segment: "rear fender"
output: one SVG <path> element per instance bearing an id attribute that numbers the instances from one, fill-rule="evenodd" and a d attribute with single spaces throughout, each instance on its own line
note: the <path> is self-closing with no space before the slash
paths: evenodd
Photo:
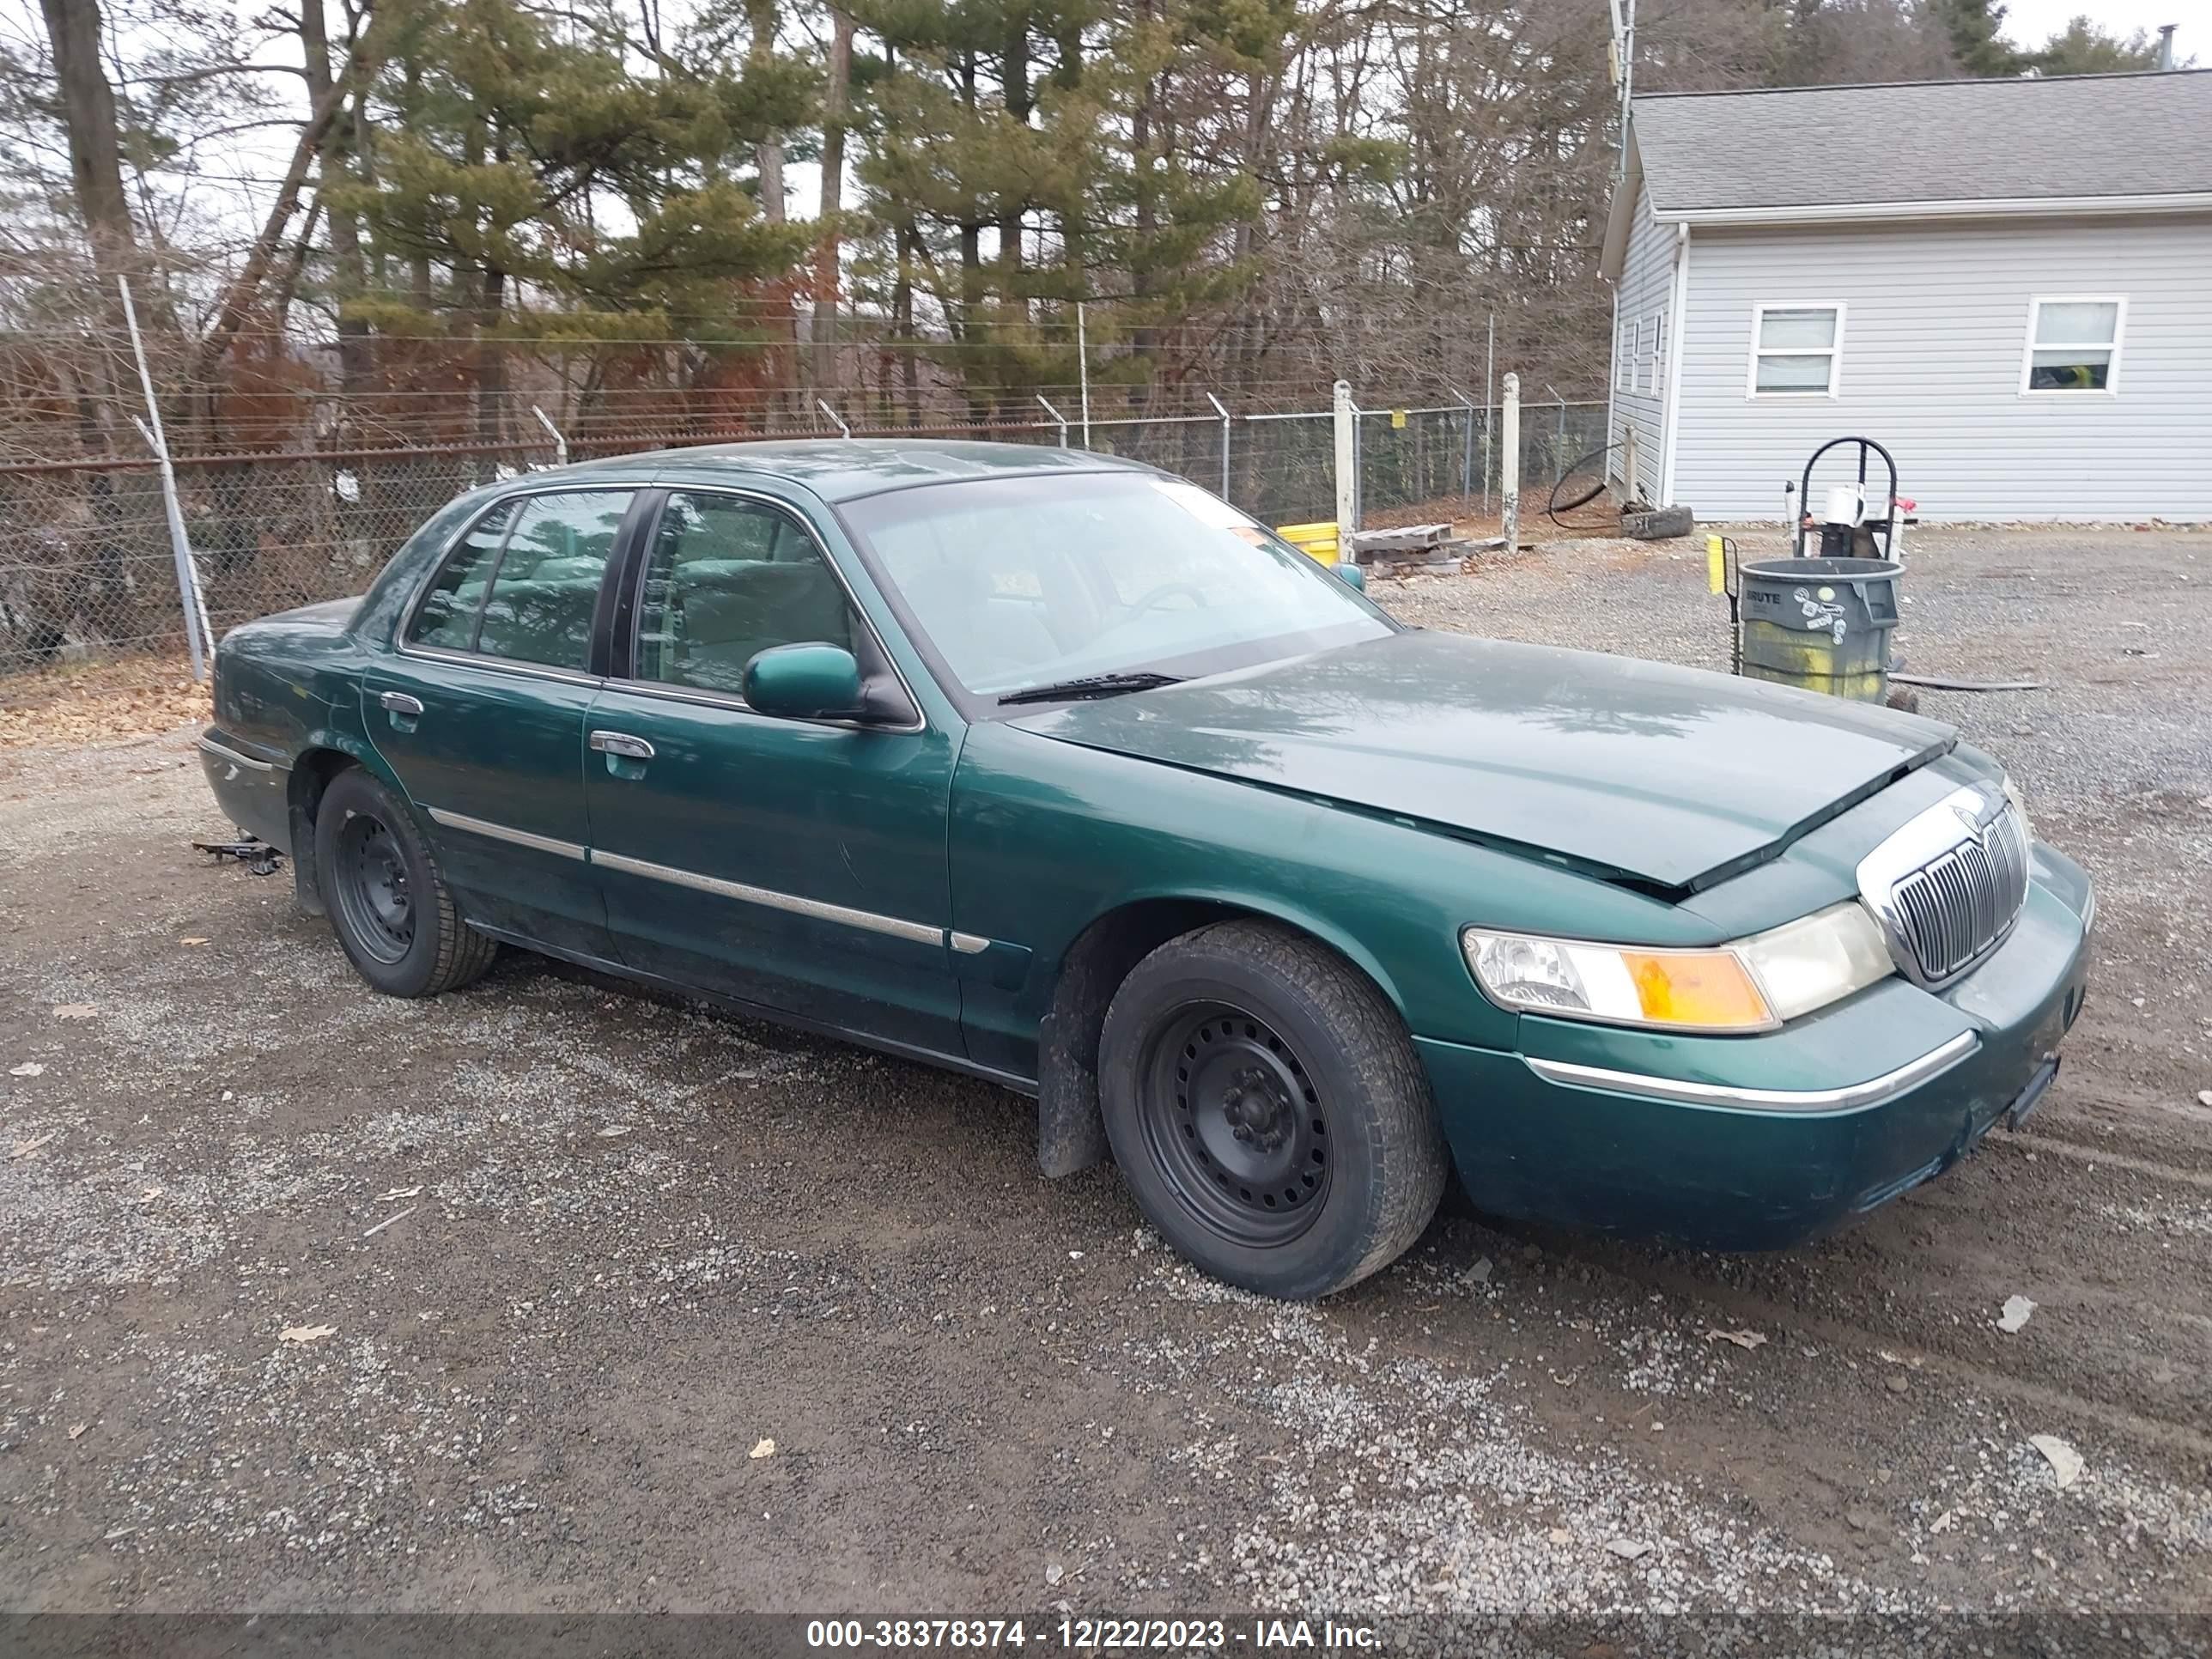
<path id="1" fill-rule="evenodd" d="M 331 704 L 323 722 L 307 735 L 293 765 L 289 799 L 289 853 L 295 877 L 295 900 L 303 912 L 312 915 L 324 915 L 316 852 L 316 820 L 321 799 L 331 779 L 349 766 L 357 764 L 404 802 L 409 799 L 395 774 L 360 730 L 357 703 L 349 700 Z"/>

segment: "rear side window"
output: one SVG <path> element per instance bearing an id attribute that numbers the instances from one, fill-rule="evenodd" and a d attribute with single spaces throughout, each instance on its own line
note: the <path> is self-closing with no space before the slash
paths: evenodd
<path id="1" fill-rule="evenodd" d="M 630 492 L 589 491 L 534 496 L 525 499 L 507 534 L 481 618 L 475 648 L 488 656 L 581 671 L 588 665 L 590 632 L 605 571 L 631 498 Z"/>
<path id="2" fill-rule="evenodd" d="M 525 497 L 501 503 L 477 521 L 448 557 L 422 599 L 407 637 L 412 643 L 579 671 L 588 665 L 590 633 L 603 577 L 633 494 L 627 491 L 575 491 Z"/>
<path id="3" fill-rule="evenodd" d="M 411 642 L 454 650 L 471 650 L 493 567 L 514 514 L 515 502 L 499 503 L 477 520 L 447 558 L 418 606 L 406 637 Z"/>

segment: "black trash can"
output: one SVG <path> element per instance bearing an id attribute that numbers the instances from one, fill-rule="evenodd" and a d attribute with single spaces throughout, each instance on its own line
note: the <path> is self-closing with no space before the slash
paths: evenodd
<path id="1" fill-rule="evenodd" d="M 1849 699 L 1879 702 L 1886 699 L 1891 661 L 1890 638 L 1899 619 L 1899 584 L 1903 567 L 1889 560 L 1849 557 L 1815 557 L 1773 560 L 1740 567 L 1743 674 Z"/>

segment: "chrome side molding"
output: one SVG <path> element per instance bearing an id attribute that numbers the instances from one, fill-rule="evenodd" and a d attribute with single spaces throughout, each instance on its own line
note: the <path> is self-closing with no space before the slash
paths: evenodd
<path id="1" fill-rule="evenodd" d="M 1786 1112 L 1842 1112 L 1884 1103 L 1942 1074 L 1979 1048 L 1979 1038 L 1966 1031 L 1887 1073 L 1858 1083 L 1821 1090 L 1773 1090 L 1706 1084 L 1526 1056 L 1523 1062 L 1540 1079 L 1569 1086 L 1634 1095 L 1671 1103 Z"/>

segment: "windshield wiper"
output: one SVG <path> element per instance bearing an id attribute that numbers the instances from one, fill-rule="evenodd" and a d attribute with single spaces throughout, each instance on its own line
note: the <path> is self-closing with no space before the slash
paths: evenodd
<path id="1" fill-rule="evenodd" d="M 1115 696 L 1180 683 L 1182 677 L 1146 671 L 1104 673 L 1030 687 L 1000 696 L 996 701 L 1001 705 L 1060 701 L 1087 700 Z"/>

